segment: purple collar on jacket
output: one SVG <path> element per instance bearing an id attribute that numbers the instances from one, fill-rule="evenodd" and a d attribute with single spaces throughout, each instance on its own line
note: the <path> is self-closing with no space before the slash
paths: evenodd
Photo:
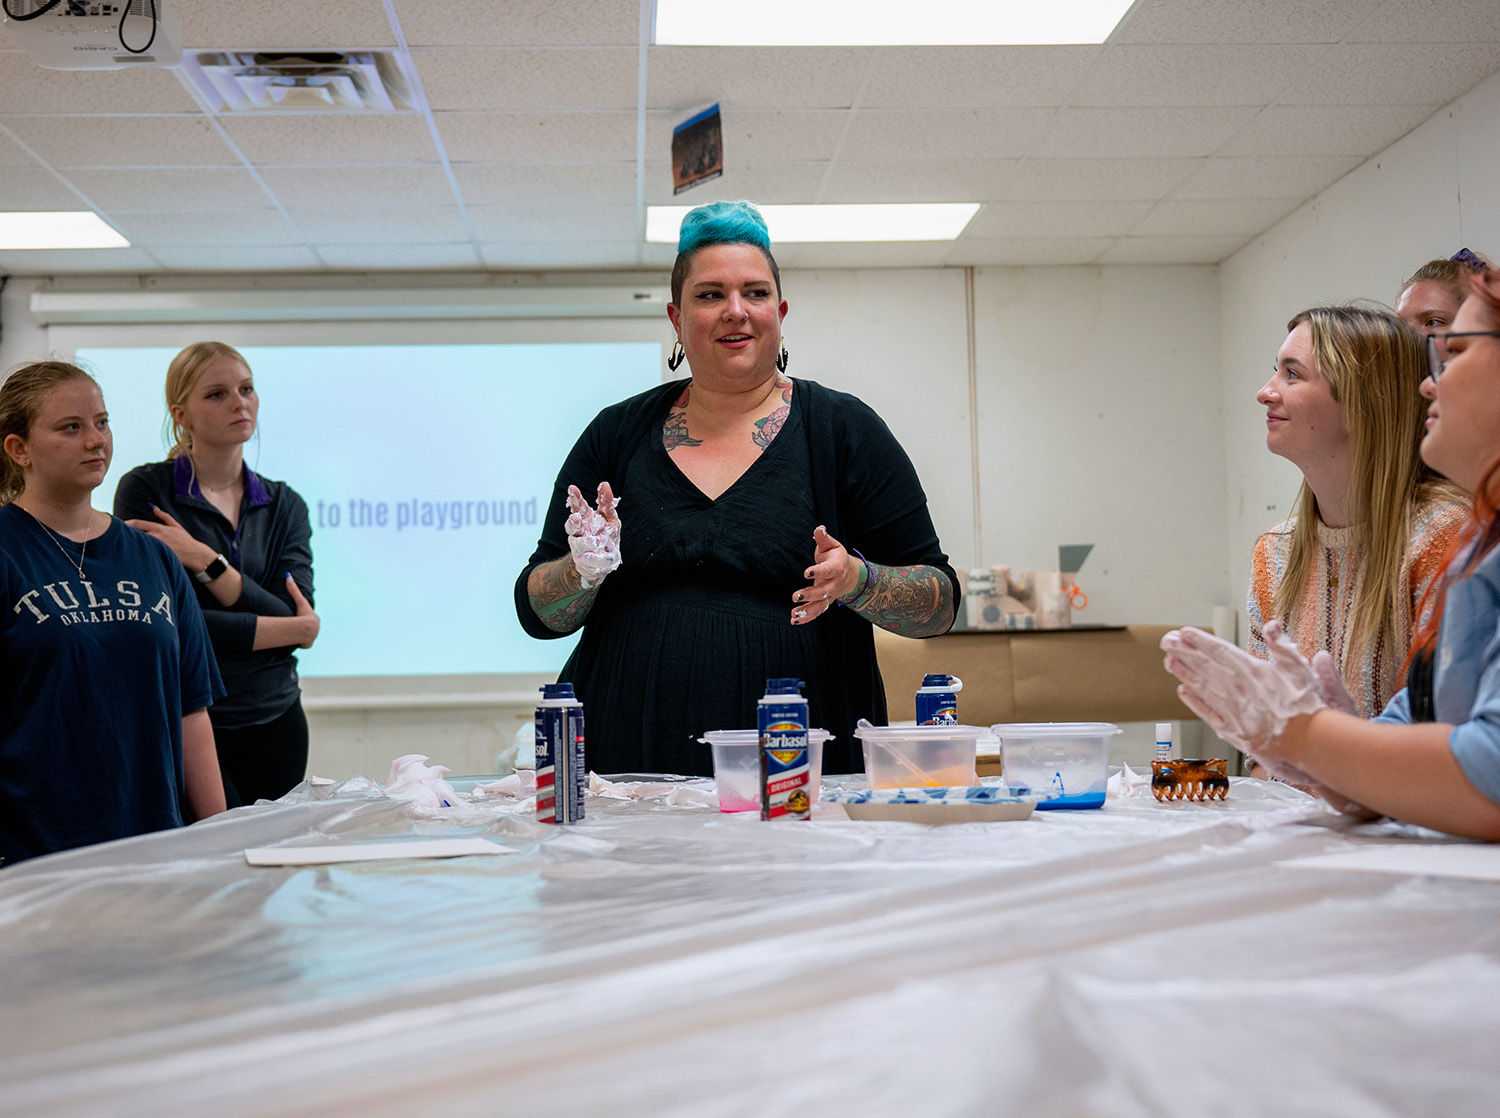
<path id="1" fill-rule="evenodd" d="M 206 500 L 198 483 L 191 459 L 185 453 L 174 460 L 174 491 L 179 495 L 188 495 L 201 500 Z M 244 482 L 247 507 L 255 507 L 270 503 L 270 496 L 260 478 L 248 466 L 244 466 Z"/>

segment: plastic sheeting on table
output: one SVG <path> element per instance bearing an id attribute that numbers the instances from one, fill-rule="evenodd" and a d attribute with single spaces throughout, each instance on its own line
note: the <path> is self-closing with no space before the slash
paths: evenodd
<path id="1" fill-rule="evenodd" d="M 1352 826 L 1286 786 L 1238 780 L 1223 804 L 1158 804 L 1144 787 L 1127 788 L 1100 810 L 1040 813 L 1023 822 L 947 826 L 851 822 L 826 803 L 809 823 L 768 823 L 699 806 L 690 791 L 655 796 L 650 784 L 615 782 L 574 828 L 544 828 L 499 795 L 437 811 L 390 800 L 368 780 L 248 807 L 188 828 L 41 858 L 0 873 L 0 1114 L 300 1114 L 764 1115 L 767 1111 L 872 1115 L 1490 1115 L 1500 1094 L 1493 1039 L 1500 1030 L 1500 887 L 1487 882 L 1280 868 L 1278 860 L 1354 848 L 1371 838 L 1441 841 L 1392 824 Z M 292 868 L 247 867 L 246 847 L 481 836 L 516 849 L 516 856 Z"/>

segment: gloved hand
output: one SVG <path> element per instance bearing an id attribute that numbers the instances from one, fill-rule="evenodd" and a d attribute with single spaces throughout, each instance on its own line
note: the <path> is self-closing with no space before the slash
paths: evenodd
<path id="1" fill-rule="evenodd" d="M 1315 713 L 1326 706 L 1311 667 L 1284 635 L 1279 622 L 1267 622 L 1265 633 L 1268 652 L 1276 651 L 1266 662 L 1200 629 L 1173 630 L 1162 638 L 1166 669 L 1180 680 L 1179 697 L 1221 736 L 1264 763 L 1274 760 L 1288 721 L 1300 715 Z"/>
<path id="2" fill-rule="evenodd" d="M 1264 661 L 1200 630 L 1177 630 L 1164 636 L 1160 646 L 1167 652 L 1166 668 L 1182 681 L 1178 696 L 1222 737 L 1249 754 L 1278 779 L 1316 794 L 1342 813 L 1371 818 L 1375 813 L 1311 778 L 1302 768 L 1276 754 L 1280 738 L 1291 718 L 1329 707 L 1357 715 L 1357 710 L 1325 651 L 1317 655 L 1326 661 L 1327 681 L 1316 673 L 1317 658 L 1310 665 L 1284 631 L 1282 624 L 1274 619 L 1265 624 L 1264 639 L 1270 660 Z"/>
<path id="3" fill-rule="evenodd" d="M 613 495 L 609 482 L 600 482 L 597 493 L 597 511 L 590 507 L 576 486 L 568 486 L 567 505 L 570 511 L 566 527 L 572 558 L 584 588 L 591 588 L 621 564 L 620 542 L 621 522 L 615 510 L 620 500 Z"/>
<path id="4" fill-rule="evenodd" d="M 1320 693 L 1325 703 L 1331 708 L 1356 717 L 1363 717 L 1355 700 L 1349 692 L 1345 683 L 1334 664 L 1331 654 L 1325 650 L 1319 650 L 1312 659 L 1311 666 L 1318 683 Z"/>

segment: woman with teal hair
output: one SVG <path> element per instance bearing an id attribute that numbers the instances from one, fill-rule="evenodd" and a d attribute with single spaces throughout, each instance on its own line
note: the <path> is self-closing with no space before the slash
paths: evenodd
<path id="1" fill-rule="evenodd" d="M 667 366 L 675 372 L 685 360 L 692 374 L 607 408 L 583 432 L 560 472 L 539 545 L 515 584 L 518 615 L 528 634 L 544 638 L 584 632 L 559 678 L 573 683 L 588 712 L 588 764 L 597 771 L 707 773 L 709 751 L 694 740 L 707 730 L 755 726 L 757 702 L 771 676 L 804 679 L 812 723 L 836 735 L 825 756 L 825 772 L 860 769 L 852 731 L 859 717 L 884 725 L 886 708 L 871 626 L 915 637 L 938 635 L 951 627 L 958 599 L 956 577 L 939 545 L 920 483 L 907 456 L 878 415 L 855 397 L 785 375 L 789 357 L 780 330 L 787 308 L 764 219 L 749 202 L 720 202 L 696 208 L 683 220 L 667 313 L 678 338 Z"/>

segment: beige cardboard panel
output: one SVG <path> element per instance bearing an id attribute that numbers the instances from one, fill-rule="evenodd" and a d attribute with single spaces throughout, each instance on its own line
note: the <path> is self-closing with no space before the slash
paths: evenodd
<path id="1" fill-rule="evenodd" d="M 960 633 L 919 641 L 876 631 L 876 648 L 886 689 L 890 721 L 914 719 L 914 695 L 926 671 L 947 672 L 965 681 L 959 700 L 960 721 L 980 726 L 1013 721 L 1090 721 L 1127 722 L 1183 720 L 1195 717 L 1175 696 L 1176 681 L 1163 669 L 1158 643 L 1170 626 L 1130 626 L 1119 629 Z"/>

